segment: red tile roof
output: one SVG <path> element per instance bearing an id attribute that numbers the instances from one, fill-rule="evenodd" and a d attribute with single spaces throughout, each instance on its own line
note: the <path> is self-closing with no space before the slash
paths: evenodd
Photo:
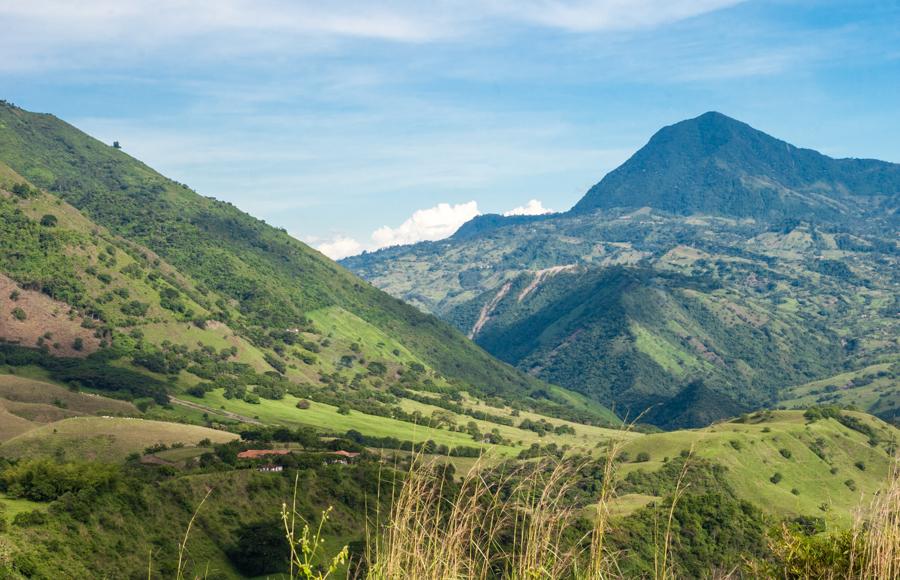
<path id="1" fill-rule="evenodd" d="M 266 449 L 262 450 L 248 450 L 238 453 L 237 457 L 243 459 L 253 459 L 262 457 L 268 455 L 286 455 L 290 453 L 290 450 L 279 450 Z"/>
<path id="2" fill-rule="evenodd" d="M 359 455 L 359 453 L 355 452 L 350 452 L 342 450 L 339 450 L 332 453 L 335 455 L 337 455 L 349 458 L 353 458 Z"/>

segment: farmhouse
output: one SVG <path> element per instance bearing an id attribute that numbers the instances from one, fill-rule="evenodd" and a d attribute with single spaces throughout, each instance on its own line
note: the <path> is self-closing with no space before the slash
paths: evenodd
<path id="1" fill-rule="evenodd" d="M 333 463 L 343 464 L 345 465 L 352 462 L 360 454 L 356 452 L 351 452 L 342 450 L 338 450 L 331 453 L 328 462 Z"/>

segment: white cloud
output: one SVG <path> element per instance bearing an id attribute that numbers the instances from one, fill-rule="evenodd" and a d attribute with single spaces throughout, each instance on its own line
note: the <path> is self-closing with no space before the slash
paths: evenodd
<path id="1" fill-rule="evenodd" d="M 365 249 L 361 243 L 352 238 L 344 236 L 338 236 L 331 241 L 320 244 L 315 248 L 333 260 L 339 260 L 343 258 L 361 253 Z"/>
<path id="2" fill-rule="evenodd" d="M 431 241 L 443 239 L 450 236 L 463 224 L 480 214 L 476 201 L 458 204 L 440 203 L 434 207 L 418 210 L 396 228 L 384 226 L 374 231 L 371 236 L 371 243 L 367 245 L 347 236 L 339 235 L 329 241 L 315 246 L 319 251 L 335 260 L 358 254 L 365 250 L 370 251 L 393 246 L 412 244 L 423 241 Z M 311 239 L 307 241 L 314 243 L 316 240 Z"/>
<path id="3" fill-rule="evenodd" d="M 397 245 L 410 244 L 427 240 L 437 240 L 445 238 L 451 235 L 464 223 L 480 214 L 475 200 L 470 202 L 452 205 L 445 203 L 441 203 L 431 208 L 418 210 L 409 218 L 396 228 L 384 226 L 373 232 L 372 239 L 376 247 L 380 248 Z"/>
<path id="4" fill-rule="evenodd" d="M 554 213 L 554 210 L 543 207 L 542 202 L 536 199 L 531 199 L 523 206 L 519 206 L 507 211 L 503 212 L 503 216 L 532 215 L 541 215 L 550 213 Z"/>

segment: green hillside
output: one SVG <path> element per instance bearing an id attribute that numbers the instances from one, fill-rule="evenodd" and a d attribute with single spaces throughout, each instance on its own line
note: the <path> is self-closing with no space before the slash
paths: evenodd
<path id="1" fill-rule="evenodd" d="M 215 443 L 223 443 L 237 438 L 234 434 L 198 426 L 146 420 L 137 418 L 93 417 L 73 417 L 41 426 L 6 441 L 0 444 L 0 456 L 15 459 L 35 457 L 52 457 L 60 459 L 111 462 L 123 460 L 129 455 L 153 446 L 179 444 L 195 446 L 202 440 L 209 440 Z"/>
<path id="2" fill-rule="evenodd" d="M 287 394 L 337 405 L 337 398 L 354 408 L 390 415 L 397 402 L 389 387 L 441 393 L 467 392 L 551 414 L 591 421 L 616 420 L 603 408 L 569 409 L 569 395 L 492 358 L 450 326 L 375 289 L 300 242 L 227 204 L 203 196 L 162 176 L 119 150 L 97 141 L 52 116 L 29 113 L 5 103 L 0 108 L 0 240 L 0 281 L 3 285 L 4 354 L 9 364 L 43 367 L 56 380 L 101 390 L 125 391 L 129 398 L 149 397 L 164 405 L 167 394 L 193 392 L 195 397 L 220 388 L 227 398 L 280 400 Z M 51 360 L 56 357 L 88 357 L 82 362 Z M 21 347 L 38 349 L 39 354 L 22 352 Z"/>
<path id="3" fill-rule="evenodd" d="M 647 461 L 625 464 L 622 471 L 627 481 L 639 482 L 637 471 L 651 473 L 663 467 L 665 462 L 679 457 L 683 451 L 692 451 L 698 457 L 710 460 L 726 469 L 726 479 L 740 497 L 770 514 L 782 517 L 803 515 L 824 518 L 830 526 L 843 527 L 851 523 L 854 509 L 871 501 L 873 493 L 879 489 L 892 466 L 891 446 L 898 434 L 895 428 L 862 413 L 844 413 L 852 419 L 843 424 L 832 418 L 810 421 L 799 411 L 750 414 L 746 419 L 720 423 L 705 429 L 652 434 L 632 440 L 624 448 L 633 460 L 644 452 Z"/>

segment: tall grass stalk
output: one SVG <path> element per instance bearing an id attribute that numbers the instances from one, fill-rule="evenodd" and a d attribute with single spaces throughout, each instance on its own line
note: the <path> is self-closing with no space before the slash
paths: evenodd
<path id="1" fill-rule="evenodd" d="M 859 577 L 864 578 L 892 580 L 900 578 L 900 457 L 896 457 L 894 461 L 887 483 L 874 498 L 870 507 L 867 525 L 860 536 L 863 544 L 861 552 L 863 564 Z"/>
<path id="2" fill-rule="evenodd" d="M 570 576 L 580 554 L 575 547 L 566 547 L 562 539 L 563 532 L 572 521 L 575 512 L 567 496 L 573 485 L 572 473 L 579 467 L 559 461 L 554 464 L 539 464 L 532 467 L 513 489 L 511 500 L 503 509 L 512 511 L 514 522 L 514 539 L 507 567 L 506 577 L 518 579 L 546 578 L 552 579 Z"/>
<path id="3" fill-rule="evenodd" d="M 297 495 L 299 476 L 299 471 L 295 478 L 291 505 L 289 510 L 286 503 L 282 504 L 281 514 L 286 538 L 289 544 L 290 556 L 289 579 L 315 580 L 325 580 L 337 571 L 348 560 L 348 547 L 344 546 L 328 563 L 327 568 L 323 571 L 318 569 L 319 552 L 324 542 L 322 535 L 323 527 L 329 519 L 331 507 L 322 512 L 315 534 L 312 534 L 309 524 L 305 521 L 301 521 L 303 525 L 301 533 L 297 533 L 297 519 L 303 520 L 296 511 Z"/>
<path id="4" fill-rule="evenodd" d="M 186 558 L 185 558 L 188 539 L 193 525 L 202 507 L 212 492 L 212 488 L 209 488 L 204 497 L 198 505 L 193 514 L 186 529 L 182 542 L 179 545 L 179 554 L 176 575 L 177 580 L 184 580 L 184 570 L 187 564 Z"/>
<path id="5" fill-rule="evenodd" d="M 494 558 L 493 550 L 502 522 L 497 513 L 497 507 L 504 505 L 499 495 L 500 488 L 489 485 L 482 477 L 478 464 L 468 471 L 454 496 L 446 488 L 448 481 L 443 467 L 434 462 L 425 463 L 420 454 L 413 458 L 405 480 L 393 497 L 387 524 L 382 526 L 376 521 L 374 538 L 370 536 L 369 541 L 374 547 L 374 554 L 370 555 L 369 578 L 385 579 L 414 578 L 425 580 L 453 578 L 480 578 L 488 575 Z"/>
<path id="6" fill-rule="evenodd" d="M 674 515 L 678 503 L 688 487 L 685 480 L 694 451 L 693 445 L 681 468 L 671 500 L 667 516 L 666 528 L 661 543 L 659 540 L 657 527 L 657 534 L 656 547 L 654 551 L 654 580 L 674 580 L 676 575 L 671 558 L 671 549 Z"/>
<path id="7" fill-rule="evenodd" d="M 609 550 L 607 546 L 607 535 L 609 531 L 611 515 L 610 507 L 616 493 L 618 457 L 622 451 L 627 439 L 624 435 L 631 431 L 643 415 L 643 413 L 633 421 L 626 423 L 622 430 L 623 436 L 611 439 L 608 443 L 604 460 L 600 493 L 597 499 L 596 510 L 591 536 L 588 561 L 585 571 L 587 578 L 598 580 L 606 580 L 622 576 L 619 569 L 617 554 Z"/>

